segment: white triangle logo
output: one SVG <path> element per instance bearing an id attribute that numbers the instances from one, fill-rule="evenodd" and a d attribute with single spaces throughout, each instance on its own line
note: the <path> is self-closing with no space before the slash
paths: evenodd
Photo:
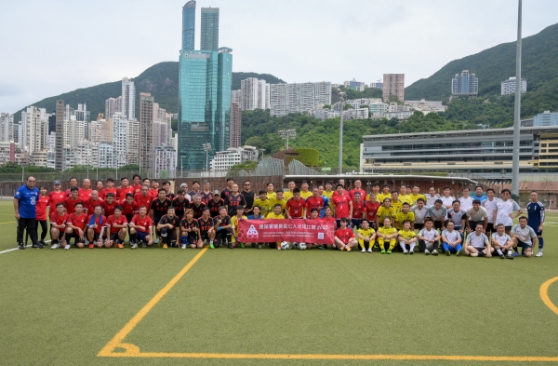
<path id="1" fill-rule="evenodd" d="M 247 235 L 250 236 L 258 236 L 258 232 L 255 227 L 256 226 L 252 225 L 251 226 L 247 232 Z"/>

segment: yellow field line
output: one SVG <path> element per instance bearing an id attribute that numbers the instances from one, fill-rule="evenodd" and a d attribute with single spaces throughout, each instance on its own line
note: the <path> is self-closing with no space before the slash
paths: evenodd
<path id="1" fill-rule="evenodd" d="M 555 278 L 550 279 L 542 284 L 540 288 L 540 292 L 539 293 L 541 298 L 545 305 L 551 309 L 557 316 L 558 314 L 558 308 L 550 299 L 548 295 L 548 289 L 550 285 L 557 281 L 558 281 L 558 277 L 553 277 Z"/>
<path id="2" fill-rule="evenodd" d="M 207 250 L 207 246 L 199 252 L 175 277 L 168 282 L 166 286 L 157 293 L 134 317 L 127 323 L 99 353 L 98 356 L 110 356 L 114 355 L 113 351 L 118 347 L 122 347 L 123 346 L 122 342 L 126 337 L 138 324 L 147 314 L 175 285 L 192 267 Z"/>

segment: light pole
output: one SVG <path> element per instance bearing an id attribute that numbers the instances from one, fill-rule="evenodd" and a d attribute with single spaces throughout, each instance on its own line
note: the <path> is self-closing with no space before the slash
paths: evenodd
<path id="1" fill-rule="evenodd" d="M 339 92 L 340 113 L 340 133 L 339 138 L 340 136 L 339 147 L 339 159 L 338 164 L 339 166 L 338 171 L 339 169 L 338 174 L 342 174 L 342 170 L 343 150 L 343 120 L 344 100 L 344 96 L 347 95 L 343 92 Z"/>
<path id="2" fill-rule="evenodd" d="M 278 130 L 278 134 L 280 135 L 282 139 L 286 139 L 286 150 L 290 149 L 289 148 L 289 138 L 296 138 L 296 129 L 287 129 L 283 130 Z"/>
<path id="3" fill-rule="evenodd" d="M 521 69 L 522 47 L 522 0 L 518 0 L 518 20 L 517 35 L 516 58 L 516 84 L 515 93 L 514 116 L 513 152 L 512 175 L 512 197 L 517 200 L 519 199 L 519 181 L 520 147 L 520 126 L 521 96 Z"/>
<path id="4" fill-rule="evenodd" d="M 212 148 L 211 143 L 204 143 L 203 146 L 203 148 L 206 154 L 206 170 L 208 173 L 209 176 L 209 166 L 208 153 Z"/>

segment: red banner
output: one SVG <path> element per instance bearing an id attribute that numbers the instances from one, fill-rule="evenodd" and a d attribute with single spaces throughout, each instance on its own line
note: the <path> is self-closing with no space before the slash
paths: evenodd
<path id="1" fill-rule="evenodd" d="M 245 243 L 254 243 L 277 242 L 285 241 L 290 242 L 299 242 L 323 244 L 333 244 L 334 240 L 334 234 L 336 227 L 336 222 L 332 220 L 316 219 L 318 220 L 304 219 L 283 219 L 269 220 L 245 220 L 239 221 L 238 236 L 239 241 Z"/>

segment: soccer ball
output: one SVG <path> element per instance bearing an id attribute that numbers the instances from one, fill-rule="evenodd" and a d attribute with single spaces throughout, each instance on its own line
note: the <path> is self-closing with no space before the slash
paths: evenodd
<path id="1" fill-rule="evenodd" d="M 284 241 L 282 242 L 281 243 L 281 248 L 282 250 L 286 250 L 290 249 L 290 246 L 288 242 Z"/>
<path id="2" fill-rule="evenodd" d="M 306 250 L 307 248 L 307 244 L 305 243 L 299 243 L 299 249 L 302 250 Z"/>

